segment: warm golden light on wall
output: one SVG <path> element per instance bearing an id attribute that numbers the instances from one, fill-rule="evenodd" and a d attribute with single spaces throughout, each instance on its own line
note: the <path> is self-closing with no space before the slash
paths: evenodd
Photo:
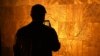
<path id="1" fill-rule="evenodd" d="M 0 3 L 0 25 L 2 32 L 2 39 L 3 49 L 3 53 L 7 53 L 8 56 L 13 56 L 13 52 L 12 48 L 15 41 L 15 35 L 17 30 L 22 27 L 30 23 L 31 21 L 30 12 L 32 4 L 33 5 L 38 3 L 44 5 L 46 7 L 47 13 L 45 18 L 47 19 L 45 20 L 50 20 L 51 26 L 56 30 L 59 37 L 59 39 L 61 43 L 61 49 L 57 52 L 53 52 L 53 56 L 100 56 L 100 38 L 99 39 L 100 35 L 100 18 L 100 1 L 98 0 L 60 0 L 62 1 L 58 0 L 27 0 L 23 1 L 21 0 L 15 1 L 13 0 L 12 2 L 5 0 L 1 2 Z M 3 56 L 6 56 L 6 54 L 3 54 Z M 8 51 L 10 52 L 7 52 Z"/>

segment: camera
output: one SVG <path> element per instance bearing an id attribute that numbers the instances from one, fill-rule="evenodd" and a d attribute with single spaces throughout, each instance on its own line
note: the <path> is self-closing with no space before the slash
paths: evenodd
<path id="1" fill-rule="evenodd" d="M 50 21 L 48 20 L 44 20 L 43 24 L 47 26 L 51 27 Z"/>

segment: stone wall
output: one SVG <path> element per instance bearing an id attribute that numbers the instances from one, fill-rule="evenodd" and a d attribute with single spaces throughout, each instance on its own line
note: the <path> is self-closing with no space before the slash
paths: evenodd
<path id="1" fill-rule="evenodd" d="M 1 0 L 0 3 L 0 26 L 1 30 L 2 44 L 2 56 L 13 56 L 13 48 L 12 48 L 15 42 L 15 35 L 17 30 L 22 27 L 30 23 L 31 21 L 30 12 L 32 4 L 33 5 L 39 3 L 45 6 L 47 11 L 46 18 L 46 20 L 50 20 L 52 27 L 56 30 L 59 37 L 59 41 L 61 42 L 61 47 L 59 51 L 57 52 L 53 52 L 53 56 L 100 56 L 100 44 L 99 46 L 100 40 L 99 42 L 100 38 L 100 22 L 100 1 L 98 0 L 24 0 L 26 1 L 22 0 Z"/>

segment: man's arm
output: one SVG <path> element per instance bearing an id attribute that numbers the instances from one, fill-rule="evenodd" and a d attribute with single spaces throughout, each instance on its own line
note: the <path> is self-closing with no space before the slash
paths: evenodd
<path id="1" fill-rule="evenodd" d="M 17 32 L 16 37 L 16 42 L 13 49 L 14 49 L 14 56 L 21 56 L 21 42 L 22 44 L 21 39 L 21 33 L 19 32 Z"/>
<path id="2" fill-rule="evenodd" d="M 52 43 L 52 50 L 54 51 L 58 51 L 60 48 L 60 42 L 59 42 L 57 34 L 55 30 L 54 29 L 51 31 Z"/>

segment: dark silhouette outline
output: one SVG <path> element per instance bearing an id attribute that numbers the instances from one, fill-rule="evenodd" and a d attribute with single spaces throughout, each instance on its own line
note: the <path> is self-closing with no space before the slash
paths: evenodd
<path id="1" fill-rule="evenodd" d="M 18 30 L 17 34 L 16 35 L 17 39 L 16 37 L 16 42 L 14 46 L 14 56 L 52 56 L 52 51 L 58 51 L 60 49 L 60 45 L 56 31 L 51 27 L 44 25 L 43 23 L 45 19 L 46 10 L 45 9 L 42 5 L 38 4 L 37 4 L 33 6 L 31 12 L 32 22 L 28 25 Z"/>

